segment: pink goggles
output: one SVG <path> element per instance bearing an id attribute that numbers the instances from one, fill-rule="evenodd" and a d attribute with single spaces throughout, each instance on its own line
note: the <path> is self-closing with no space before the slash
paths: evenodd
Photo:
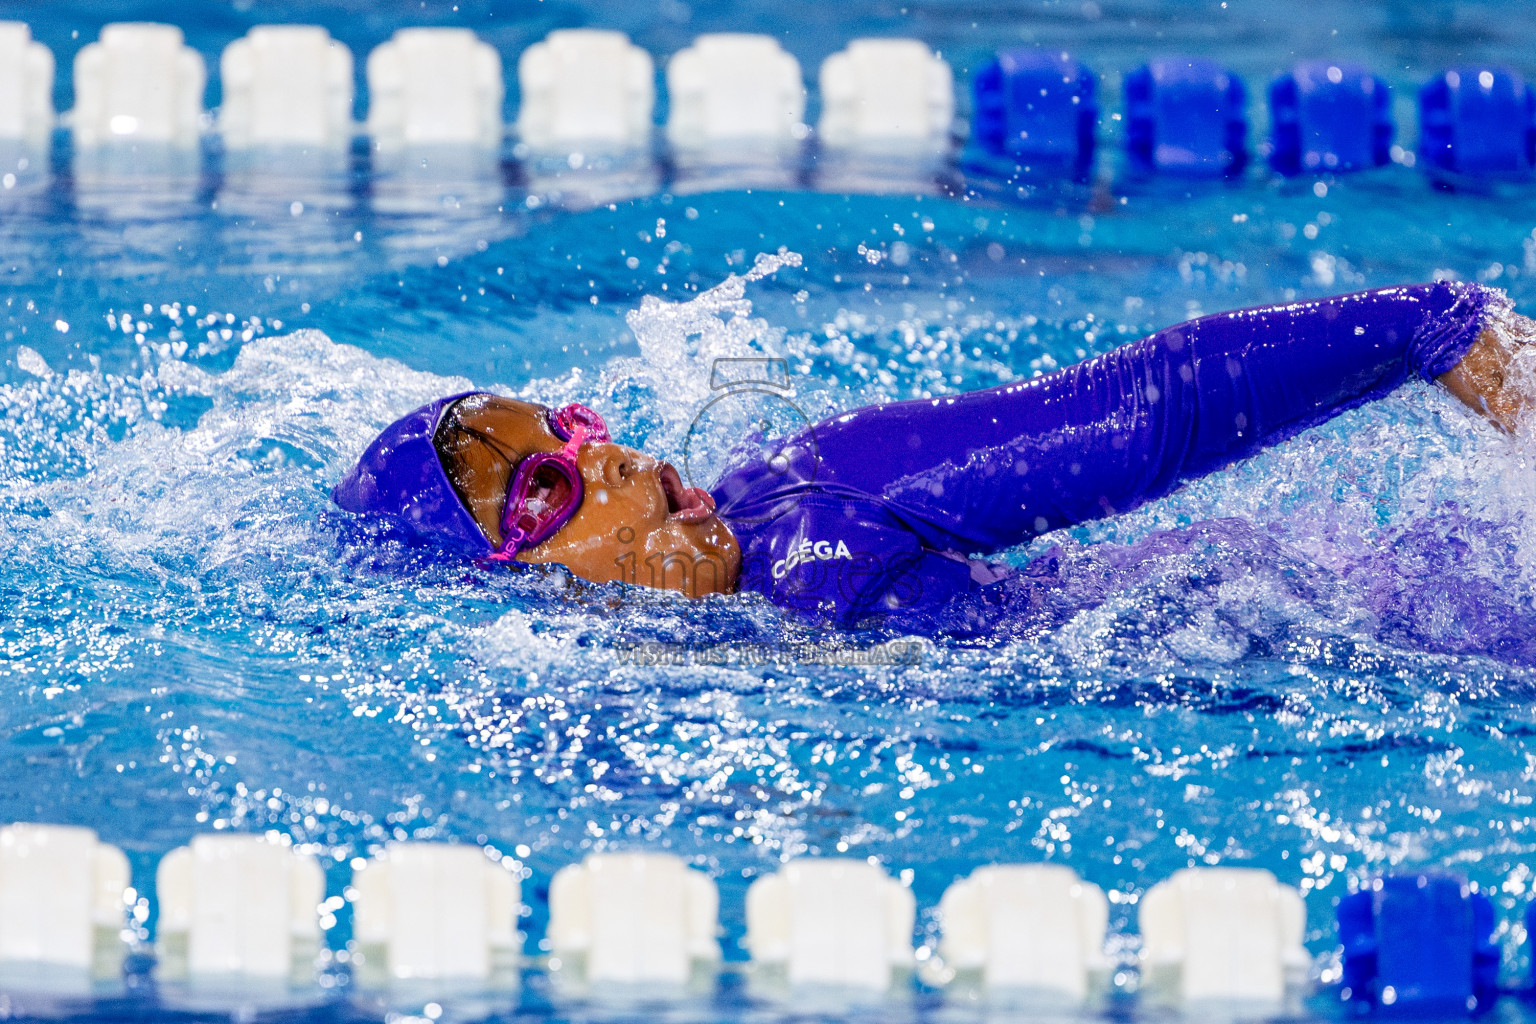
<path id="1" fill-rule="evenodd" d="M 600 415 L 586 406 L 573 403 L 548 413 L 549 427 L 565 444 L 560 451 L 535 453 L 524 458 L 519 464 L 510 484 L 500 523 L 502 542 L 497 551 L 487 557 L 494 561 L 511 561 L 519 553 L 542 544 L 563 527 L 582 505 L 584 489 L 576 455 L 584 443 L 603 443 L 611 440 L 608 430 Z"/>

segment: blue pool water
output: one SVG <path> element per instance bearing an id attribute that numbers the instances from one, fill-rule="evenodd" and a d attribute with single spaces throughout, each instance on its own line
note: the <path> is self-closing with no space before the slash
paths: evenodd
<path id="1" fill-rule="evenodd" d="M 882 399 L 951 393 L 1047 371 L 1198 313 L 1446 275 L 1496 283 L 1520 306 L 1536 300 L 1536 187 L 1444 193 L 1404 165 L 1337 181 L 1121 184 L 1108 121 L 1101 184 L 1012 204 L 963 197 L 731 191 L 645 195 L 568 211 L 493 180 L 369 189 L 357 179 L 254 185 L 205 174 L 190 192 L 152 183 L 82 192 L 66 175 L 0 197 L 0 681 L 0 819 L 86 824 L 128 851 L 143 893 L 159 857 L 201 830 L 280 831 L 322 856 L 338 893 L 353 859 L 396 837 L 487 843 L 525 863 L 530 953 L 537 953 L 551 872 L 591 851 L 658 845 L 684 855 L 719 881 L 727 959 L 738 960 L 745 886 L 794 854 L 847 852 L 911 875 L 921 945 L 935 944 L 934 905 L 949 882 L 986 862 L 1064 862 L 1111 894 L 1111 931 L 1133 933 L 1137 898 L 1152 883 L 1189 864 L 1260 865 L 1307 892 L 1310 949 L 1331 976 L 1332 902 L 1359 880 L 1393 868 L 1446 867 L 1496 894 L 1513 984 L 1533 876 L 1536 700 L 1536 447 L 1500 436 L 1435 390 L 1416 384 L 1128 516 L 1043 537 L 1008 560 L 1032 567 L 1030 599 L 978 620 L 963 639 L 917 639 L 911 664 L 844 666 L 829 651 L 897 636 L 815 637 L 756 597 L 688 602 L 443 561 L 368 534 L 328 504 L 328 490 L 378 429 L 415 404 L 469 386 L 598 407 L 620 438 L 677 461 L 717 355 L 777 354 L 789 359 L 797 402 L 813 416 Z M 1111 111 L 1122 72 L 1153 53 L 1187 49 L 1223 56 L 1257 87 L 1299 56 L 1348 56 L 1374 65 L 1409 104 L 1415 83 L 1458 58 L 1508 61 L 1530 74 L 1531 4 L 1118 3 L 883 3 L 858 12 L 820 4 L 297 4 L 0 4 L 0 16 L 26 19 L 64 67 L 105 20 L 173 20 L 210 56 L 254 23 L 301 19 L 324 23 L 360 55 L 402 23 L 466 24 L 514 56 L 553 27 L 617 26 L 658 55 L 727 26 L 777 34 L 809 71 L 852 35 L 912 33 L 943 49 L 958 74 L 1004 41 L 1067 46 L 1097 69 Z M 800 258 L 742 286 L 760 252 Z M 329 941 L 342 949 L 351 925 L 343 907 Z M 665 650 L 676 664 L 646 665 L 635 650 Z M 558 1004 L 524 1014 L 581 1016 Z"/>

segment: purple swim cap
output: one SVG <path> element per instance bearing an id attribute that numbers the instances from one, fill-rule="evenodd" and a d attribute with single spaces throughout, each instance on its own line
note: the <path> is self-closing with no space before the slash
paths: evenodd
<path id="1" fill-rule="evenodd" d="M 332 501 L 348 512 L 382 514 L 396 517 L 414 533 L 477 556 L 486 555 L 495 550 L 450 483 L 432 439 L 446 410 L 456 401 L 480 392 L 463 392 L 434 401 L 395 421 L 372 441 L 357 463 L 332 490 Z"/>

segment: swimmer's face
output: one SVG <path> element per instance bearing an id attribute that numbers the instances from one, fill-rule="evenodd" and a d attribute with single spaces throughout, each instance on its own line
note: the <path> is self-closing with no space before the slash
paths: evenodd
<path id="1" fill-rule="evenodd" d="M 627 446 L 605 443 L 583 445 L 576 456 L 585 494 L 577 513 L 549 540 L 516 556 L 520 562 L 563 564 L 583 578 L 597 582 L 621 581 L 682 591 L 692 597 L 736 591 L 740 569 L 741 551 L 732 533 L 714 513 L 712 500 L 701 490 L 685 488 L 675 468 Z M 495 545 L 501 543 L 500 517 L 516 462 L 530 453 L 559 451 L 564 443 L 549 429 L 542 407 L 491 396 L 473 396 L 456 405 L 438 433 L 438 446 L 450 478 L 482 531 Z"/>
<path id="2" fill-rule="evenodd" d="M 675 468 L 638 451 L 613 443 L 584 446 L 577 456 L 586 491 L 582 505 L 572 520 L 547 542 L 518 556 L 522 561 L 562 563 L 589 580 L 602 581 L 619 580 L 681 591 L 693 597 L 735 591 L 742 559 L 736 539 L 713 511 L 713 501 L 701 491 L 685 489 Z"/>

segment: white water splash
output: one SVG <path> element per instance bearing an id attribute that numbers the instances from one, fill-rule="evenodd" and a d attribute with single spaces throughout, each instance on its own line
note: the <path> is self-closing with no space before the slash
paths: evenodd
<path id="1" fill-rule="evenodd" d="M 28 366 L 24 353 L 18 359 L 34 378 L 0 388 L 0 406 L 8 415 L 0 446 L 8 457 L 5 499 L 31 504 L 40 514 L 5 535 L 0 552 L 40 564 L 58 562 L 196 587 L 208 575 L 268 558 L 305 565 L 324 558 L 333 541 L 317 525 L 317 513 L 328 506 L 328 490 L 384 424 L 417 405 L 468 385 L 464 380 L 423 373 L 332 341 L 316 330 L 259 339 L 244 344 L 229 369 L 218 374 L 170 357 L 133 378 L 76 369 L 63 376 Z M 177 403 L 193 403 L 197 421 L 170 428 L 159 421 Z"/>
<path id="2" fill-rule="evenodd" d="M 604 377 L 628 377 L 648 385 L 668 400 L 658 409 L 662 424 L 659 438 L 664 445 L 674 445 L 701 406 L 711 398 L 711 369 L 716 359 L 779 354 L 785 331 L 752 314 L 752 303 L 745 298 L 746 286 L 776 273 L 780 268 L 801 266 L 802 256 L 786 250 L 776 254 L 759 254 L 751 270 L 741 275 L 731 274 L 723 281 L 686 302 L 669 302 L 647 294 L 639 307 L 625 317 L 641 350 L 639 362 L 617 361 Z"/>
<path id="3" fill-rule="evenodd" d="M 18 368 L 27 373 L 40 378 L 51 376 L 53 372 L 42 355 L 35 350 L 26 345 L 22 345 L 17 348 L 16 359 Z"/>

